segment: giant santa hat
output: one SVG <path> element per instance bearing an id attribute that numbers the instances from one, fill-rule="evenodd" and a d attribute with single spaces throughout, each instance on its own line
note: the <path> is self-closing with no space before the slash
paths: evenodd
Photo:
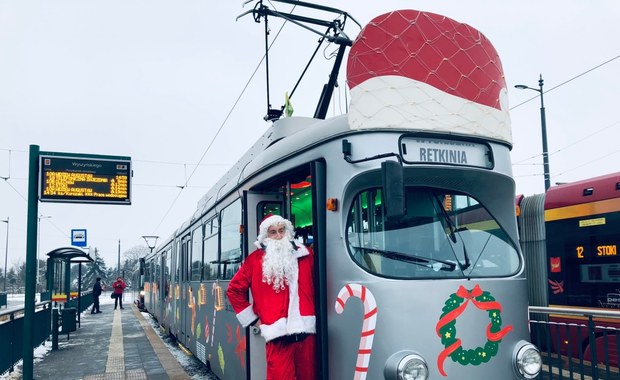
<path id="1" fill-rule="evenodd" d="M 399 10 L 376 17 L 361 31 L 350 51 L 347 66 L 347 78 L 351 93 L 351 101 L 348 119 L 351 129 L 378 128 L 404 128 L 417 131 L 429 131 L 471 135 L 498 140 L 508 145 L 512 144 L 506 85 L 499 56 L 487 38 L 474 28 L 437 14 L 413 10 Z"/>

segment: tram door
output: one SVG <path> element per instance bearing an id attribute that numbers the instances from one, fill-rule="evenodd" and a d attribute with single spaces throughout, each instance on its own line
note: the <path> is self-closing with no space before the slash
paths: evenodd
<path id="1" fill-rule="evenodd" d="M 247 254 L 253 252 L 257 247 L 253 244 L 256 240 L 260 223 L 264 217 L 269 214 L 287 216 L 283 215 L 284 199 L 283 194 L 278 193 L 244 192 L 246 210 L 244 224 L 247 228 Z M 259 330 L 251 327 L 247 333 L 247 345 L 250 358 L 248 365 L 250 375 L 250 379 L 266 379 L 265 341 L 261 336 Z"/>
<path id="2" fill-rule="evenodd" d="M 181 245 L 181 258 L 180 262 L 181 267 L 180 292 L 180 304 L 177 304 L 179 315 L 180 313 L 180 319 L 176 322 L 178 322 L 180 332 L 177 338 L 182 344 L 187 345 L 188 342 L 189 332 L 188 324 L 186 320 L 187 319 L 188 289 L 190 286 L 189 280 L 190 270 L 189 258 L 191 257 L 191 236 L 188 234 L 182 238 Z"/>

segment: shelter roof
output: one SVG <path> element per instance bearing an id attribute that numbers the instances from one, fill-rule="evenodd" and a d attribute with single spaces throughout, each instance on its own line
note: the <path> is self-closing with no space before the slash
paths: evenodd
<path id="1" fill-rule="evenodd" d="M 94 262 L 93 258 L 86 252 L 78 248 L 74 247 L 60 247 L 62 248 L 57 248 L 46 254 L 52 259 L 68 260 L 72 263 L 79 263 Z"/>

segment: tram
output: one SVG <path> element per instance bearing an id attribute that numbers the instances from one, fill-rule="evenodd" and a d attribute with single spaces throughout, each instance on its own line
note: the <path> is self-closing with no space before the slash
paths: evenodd
<path id="1" fill-rule="evenodd" d="M 528 279 L 530 283 L 530 297 L 533 305 L 577 310 L 574 316 L 552 314 L 549 319 L 557 324 L 557 328 L 551 330 L 552 341 L 558 351 L 590 362 L 592 349 L 591 342 L 596 342 L 599 359 L 607 355 L 609 364 L 618 368 L 618 344 L 620 323 L 617 318 L 593 317 L 594 336 L 590 337 L 587 326 L 589 322 L 584 313 L 599 311 L 618 311 L 620 307 L 620 265 L 617 252 L 620 245 L 620 172 L 605 175 L 575 182 L 550 187 L 546 193 L 517 198 L 523 250 L 528 262 Z M 580 329 L 570 329 L 566 326 L 584 326 Z"/>
<path id="2" fill-rule="evenodd" d="M 327 22 L 288 13 L 286 18 L 329 28 L 321 37 L 339 45 L 338 57 L 313 117 L 281 117 L 281 110 L 267 110 L 274 124 L 200 201 L 195 212 L 148 256 L 145 263 L 145 306 L 164 328 L 222 379 L 265 379 L 265 342 L 256 330 L 242 328 L 225 296 L 227 285 L 253 247 L 260 222 L 267 214 L 281 215 L 294 222 L 298 243 L 313 246 L 316 263 L 317 354 L 316 363 L 321 379 L 532 379 L 541 369 L 540 351 L 529 342 L 526 278 L 518 238 L 514 204 L 515 188 L 510 161 L 511 137 L 506 85 L 499 57 L 490 42 L 474 28 L 437 14 L 403 9 L 375 17 L 352 42 L 344 32 L 344 22 L 353 18 L 340 10 L 302 2 L 281 0 L 297 7 L 337 14 L 334 21 Z M 348 114 L 324 119 L 340 63 L 348 48 L 347 79 L 351 97 Z M 251 12 L 256 20 L 279 15 L 259 2 Z"/>

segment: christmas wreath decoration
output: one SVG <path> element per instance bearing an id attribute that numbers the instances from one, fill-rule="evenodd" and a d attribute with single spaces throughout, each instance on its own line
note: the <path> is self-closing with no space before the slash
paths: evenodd
<path id="1" fill-rule="evenodd" d="M 438 356 L 437 363 L 439 371 L 443 376 L 447 376 L 443 368 L 444 362 L 448 356 L 455 362 L 465 365 L 477 365 L 487 362 L 497 354 L 499 345 L 503 337 L 512 330 L 512 326 L 508 326 L 502 329 L 501 306 L 490 293 L 481 289 L 478 284 L 470 291 L 460 286 L 456 293 L 451 294 L 444 307 L 443 312 L 436 326 L 436 332 L 445 348 Z M 470 300 L 477 308 L 488 312 L 490 322 L 486 330 L 487 343 L 483 346 L 470 349 L 464 349 L 461 342 L 456 333 L 456 320 L 468 306 Z"/>

